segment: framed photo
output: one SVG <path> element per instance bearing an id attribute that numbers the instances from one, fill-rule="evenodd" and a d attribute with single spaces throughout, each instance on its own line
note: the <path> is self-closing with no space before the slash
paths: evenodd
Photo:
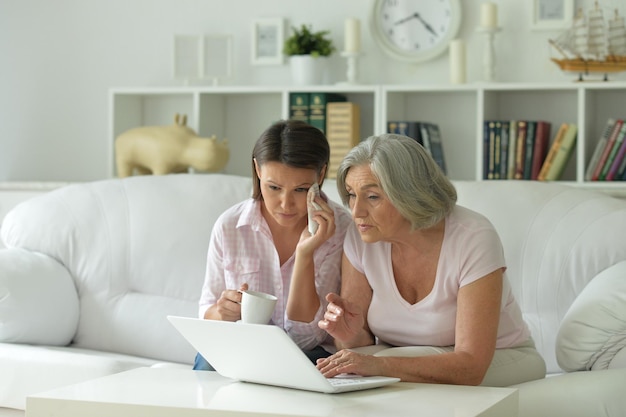
<path id="1" fill-rule="evenodd" d="M 191 80 L 200 79 L 201 65 L 202 43 L 202 37 L 195 35 L 174 35 L 174 64 L 173 68 L 174 78 L 182 80 L 187 83 Z"/>
<path id="2" fill-rule="evenodd" d="M 532 17 L 531 28 L 534 30 L 552 30 L 565 29 L 571 26 L 574 14 L 574 0 L 532 0 Z"/>
<path id="3" fill-rule="evenodd" d="M 267 18 L 263 19 L 257 19 L 253 21 L 252 28 L 252 51 L 251 62 L 255 65 L 282 65 L 284 62 L 284 57 L 282 52 L 284 40 L 284 19 L 280 18 Z"/>
<path id="4" fill-rule="evenodd" d="M 232 72 L 233 39 L 232 35 L 174 35 L 174 69 L 173 67 L 174 78 L 182 80 L 186 86 L 192 81 L 212 79 L 214 84 L 217 84 L 218 80 L 231 77 Z"/>
<path id="5" fill-rule="evenodd" d="M 201 73 L 200 74 L 202 79 L 213 79 L 213 84 L 217 85 L 219 79 L 231 78 L 232 74 L 233 35 L 205 35 L 203 41 Z"/>

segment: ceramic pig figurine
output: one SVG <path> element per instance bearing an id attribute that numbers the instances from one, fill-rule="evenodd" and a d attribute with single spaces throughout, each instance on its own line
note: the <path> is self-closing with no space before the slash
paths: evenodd
<path id="1" fill-rule="evenodd" d="M 186 116 L 175 115 L 175 123 L 169 126 L 153 126 L 134 128 L 119 135 L 116 140 L 115 145 L 117 171 L 119 177 L 126 177 L 134 174 L 132 173 L 161 175 L 172 173 L 187 172 L 190 167 L 198 171 L 215 172 L 222 170 L 228 161 L 229 157 L 229 149 L 227 140 L 218 141 L 215 136 L 208 138 L 199 137 L 194 130 L 186 126 Z"/>

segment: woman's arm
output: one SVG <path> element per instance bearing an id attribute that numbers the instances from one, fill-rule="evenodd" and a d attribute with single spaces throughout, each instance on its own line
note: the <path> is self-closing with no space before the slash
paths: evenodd
<path id="1" fill-rule="evenodd" d="M 444 383 L 449 384 L 480 385 L 491 363 L 495 350 L 501 305 L 503 274 L 502 268 L 491 273 L 461 288 L 458 295 L 455 346 L 452 352 L 419 357 L 392 357 L 363 355 L 347 350 L 343 350 L 326 359 L 322 366 L 318 366 L 327 378 L 342 373 L 355 373 L 363 375 L 383 375 L 397 377 L 408 382 Z"/>
<path id="2" fill-rule="evenodd" d="M 335 343 L 338 349 L 366 346 L 374 343 L 374 339 L 367 324 L 367 314 L 372 296 L 372 290 L 364 274 L 355 269 L 344 254 L 342 260 L 342 275 L 341 296 L 332 293 L 327 296 L 328 304 L 324 319 L 319 322 L 320 328 L 324 329 L 335 339 Z"/>
<path id="3" fill-rule="evenodd" d="M 319 196 L 315 201 L 322 208 L 315 211 L 314 219 L 319 225 L 318 229 L 314 235 L 310 234 L 307 227 L 303 230 L 295 251 L 295 257 L 286 309 L 288 320 L 310 323 L 315 317 L 320 308 L 320 298 L 326 294 L 318 295 L 315 279 L 315 266 L 314 259 L 315 251 L 334 235 L 336 227 L 334 210 Z"/>

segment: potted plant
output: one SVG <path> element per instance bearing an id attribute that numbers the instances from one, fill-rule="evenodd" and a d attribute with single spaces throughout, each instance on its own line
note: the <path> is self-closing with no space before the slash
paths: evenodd
<path id="1" fill-rule="evenodd" d="M 290 57 L 290 63 L 292 70 L 292 75 L 294 83 L 299 85 L 314 84 L 318 84 L 322 83 L 326 72 L 327 64 L 327 59 L 336 49 L 331 38 L 329 36 L 330 32 L 327 30 L 314 32 L 311 27 L 303 24 L 300 28 L 292 27 L 293 34 L 287 38 L 284 44 L 283 53 Z"/>

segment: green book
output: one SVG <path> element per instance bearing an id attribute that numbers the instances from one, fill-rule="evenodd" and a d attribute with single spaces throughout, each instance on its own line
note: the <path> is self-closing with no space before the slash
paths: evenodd
<path id="1" fill-rule="evenodd" d="M 290 119 L 299 120 L 310 123 L 309 117 L 310 113 L 309 107 L 310 99 L 310 93 L 302 92 L 294 92 L 290 94 L 289 117 Z"/>
<path id="2" fill-rule="evenodd" d="M 332 93 L 325 93 L 322 92 L 318 93 L 310 93 L 309 110 L 309 122 L 311 125 L 316 127 L 325 133 L 326 131 L 326 114 L 327 104 L 331 102 L 345 102 L 346 98 L 344 95 Z"/>

